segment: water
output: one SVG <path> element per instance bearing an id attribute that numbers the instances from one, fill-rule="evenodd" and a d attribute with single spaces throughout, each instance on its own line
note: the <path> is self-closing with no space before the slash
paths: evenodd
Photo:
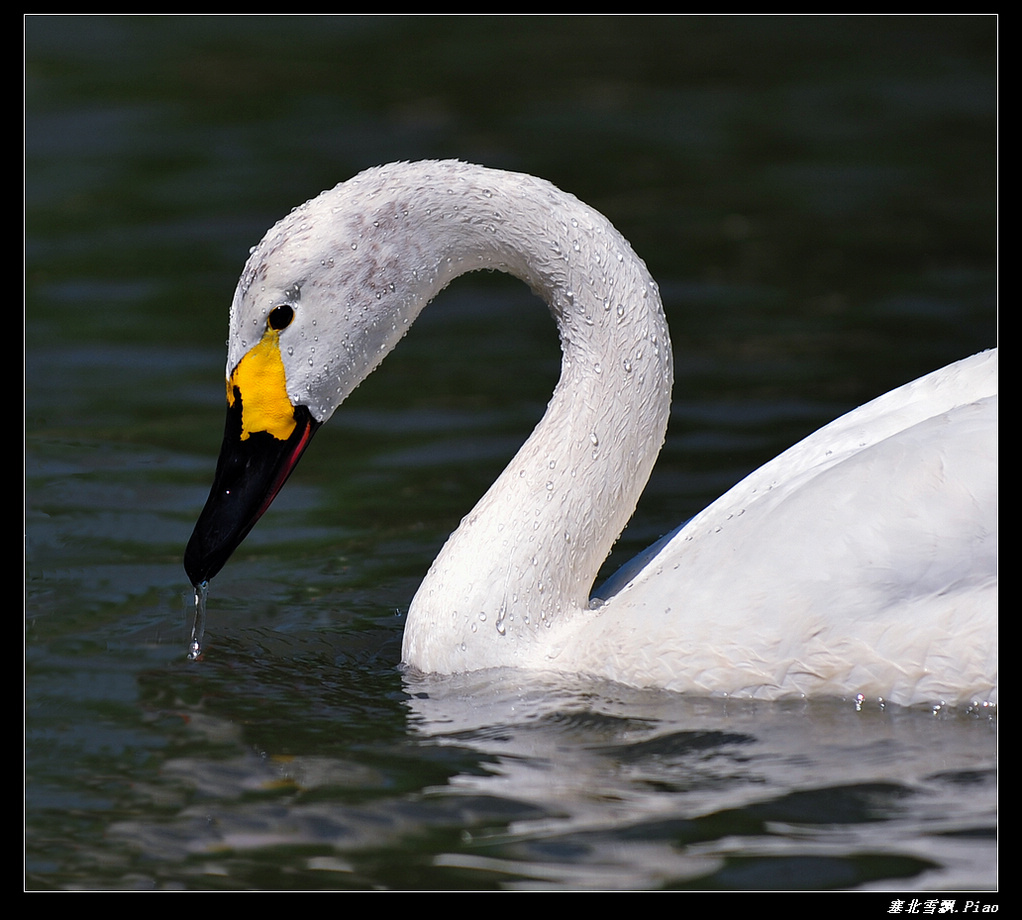
<path id="1" fill-rule="evenodd" d="M 679 375 L 668 442 L 636 516 L 605 568 L 604 575 L 802 435 L 872 395 L 996 342 L 994 29 L 991 19 L 480 18 L 52 18 L 28 20 L 26 158 L 26 886 L 35 889 L 776 889 L 877 891 L 877 909 L 920 892 L 976 891 L 997 902 L 997 721 L 992 711 L 894 710 L 870 702 L 734 703 L 504 673 L 436 681 L 412 678 L 399 668 L 402 615 L 431 558 L 538 420 L 557 376 L 559 354 L 552 320 L 519 284 L 497 276 L 459 278 L 318 436 L 288 485 L 210 589 L 205 634 L 180 558 L 210 483 L 223 429 L 223 345 L 231 294 L 250 246 L 291 207 L 369 165 L 405 157 L 454 156 L 543 175 L 607 213 L 646 260 L 664 292 Z M 200 639 L 201 660 L 188 660 L 190 639 Z"/>
<path id="2" fill-rule="evenodd" d="M 202 657 L 204 636 L 206 623 L 206 607 L 208 595 L 208 582 L 204 581 L 194 587 L 194 616 L 188 646 L 188 660 L 198 660 Z"/>

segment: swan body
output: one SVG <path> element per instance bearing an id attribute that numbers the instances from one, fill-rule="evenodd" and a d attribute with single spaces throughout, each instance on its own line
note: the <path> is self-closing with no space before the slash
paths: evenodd
<path id="1" fill-rule="evenodd" d="M 663 443 L 671 401 L 672 351 L 657 286 L 629 245 L 602 215 L 541 179 L 450 161 L 393 164 L 366 171 L 298 208 L 271 229 L 249 258 L 232 303 L 227 365 L 228 423 L 212 491 L 186 551 L 186 570 L 196 586 L 214 576 L 275 496 L 316 430 L 395 345 L 424 306 L 458 274 L 490 268 L 517 275 L 547 302 L 558 324 L 563 352 L 561 376 L 543 418 L 522 448 L 445 544 L 410 604 L 402 656 L 410 668 L 441 674 L 505 667 L 587 674 L 637 686 L 768 699 L 808 695 L 867 696 L 899 703 L 996 701 L 996 487 L 997 351 L 976 355 L 901 387 L 838 419 L 764 465 L 591 596 L 596 573 L 632 513 Z"/>

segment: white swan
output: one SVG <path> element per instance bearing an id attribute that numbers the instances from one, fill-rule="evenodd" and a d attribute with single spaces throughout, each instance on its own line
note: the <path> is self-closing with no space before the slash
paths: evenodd
<path id="1" fill-rule="evenodd" d="M 862 694 L 899 703 L 993 701 L 996 694 L 996 350 L 972 357 L 906 385 L 835 421 L 758 470 L 652 550 L 632 574 L 612 581 L 601 600 L 589 598 L 597 571 L 632 513 L 664 439 L 671 399 L 672 353 L 658 289 L 638 256 L 602 215 L 542 179 L 450 161 L 395 164 L 368 170 L 296 209 L 269 231 L 247 262 L 232 304 L 227 368 L 228 424 L 213 487 L 186 551 L 186 571 L 196 586 L 214 576 L 272 500 L 316 430 L 391 350 L 424 306 L 457 275 L 476 269 L 500 269 L 523 279 L 548 303 L 560 329 L 563 372 L 545 414 L 527 442 L 443 547 L 410 605 L 403 642 L 404 662 L 422 672 L 453 673 L 491 667 L 516 667 L 588 674 L 632 685 L 762 698 Z"/>

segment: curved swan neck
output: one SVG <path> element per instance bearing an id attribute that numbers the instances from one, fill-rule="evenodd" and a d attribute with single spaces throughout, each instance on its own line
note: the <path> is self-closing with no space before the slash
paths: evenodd
<path id="1" fill-rule="evenodd" d="M 524 656 L 537 650 L 536 633 L 586 608 L 596 573 L 633 511 L 664 439 L 673 375 L 669 336 L 656 283 L 625 240 L 601 214 L 541 179 L 452 162 L 390 166 L 368 171 L 321 197 L 344 224 L 332 227 L 338 252 L 356 252 L 358 261 L 335 265 L 333 271 L 366 273 L 361 288 L 372 289 L 381 340 L 351 351 L 370 355 L 353 376 L 366 376 L 430 299 L 458 275 L 477 269 L 502 270 L 522 279 L 548 304 L 557 323 L 563 350 L 561 377 L 543 419 L 518 454 L 453 535 L 433 565 L 411 606 L 405 633 L 404 660 L 427 671 L 456 667 L 459 654 L 476 666 L 507 661 L 509 644 Z M 339 391 L 341 399 L 357 380 Z"/>
<path id="2" fill-rule="evenodd" d="M 425 305 L 456 276 L 478 269 L 501 270 L 522 279 L 548 304 L 558 326 L 563 352 L 561 376 L 545 415 L 512 462 L 448 541 L 413 600 L 405 633 L 404 660 L 425 670 L 451 670 L 507 663 L 549 647 L 549 636 L 534 642 L 537 632 L 584 610 L 597 571 L 631 515 L 663 441 L 670 404 L 672 354 L 658 290 L 642 262 L 604 216 L 542 179 L 450 161 L 390 165 L 368 170 L 297 209 L 271 229 L 249 258 L 233 302 L 227 376 L 263 336 L 269 314 L 282 300 L 293 308 L 293 320 L 279 340 L 290 403 L 304 406 L 322 423 L 396 344 Z"/>

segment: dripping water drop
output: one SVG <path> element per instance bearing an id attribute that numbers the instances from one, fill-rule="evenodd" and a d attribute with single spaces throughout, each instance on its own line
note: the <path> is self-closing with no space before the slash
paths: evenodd
<path id="1" fill-rule="evenodd" d="M 208 581 L 204 581 L 194 587 L 194 615 L 189 644 L 188 660 L 197 660 L 201 658 L 203 651 L 202 643 L 204 635 L 206 614 L 206 604 L 208 593 Z"/>

